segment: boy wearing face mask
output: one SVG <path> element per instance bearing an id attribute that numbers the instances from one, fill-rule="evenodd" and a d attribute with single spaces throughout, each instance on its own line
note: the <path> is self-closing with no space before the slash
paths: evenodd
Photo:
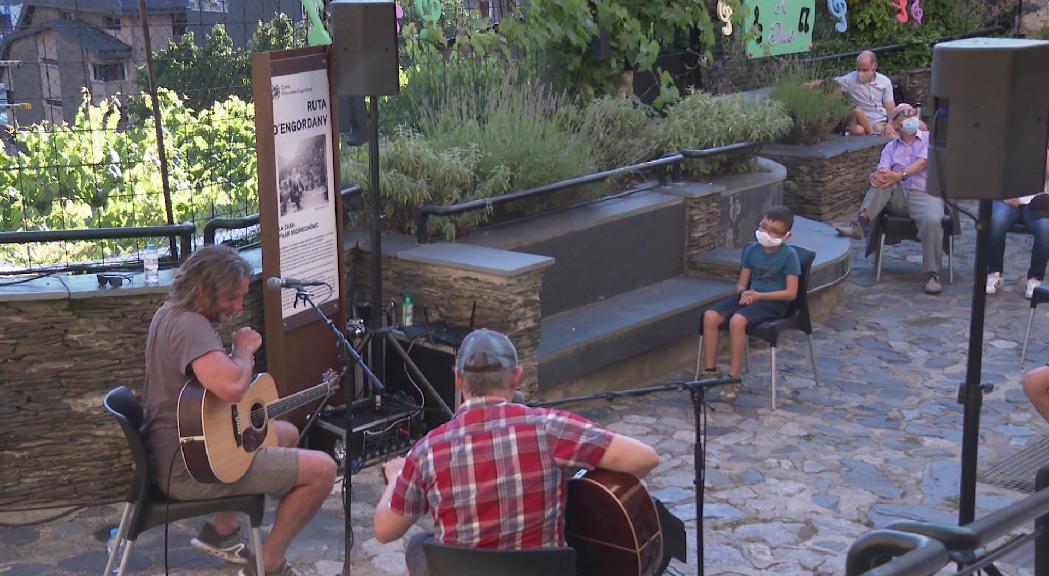
<path id="1" fill-rule="evenodd" d="M 784 245 L 791 235 L 794 216 L 788 208 L 780 206 L 771 209 L 766 213 L 755 233 L 758 244 L 751 243 L 744 250 L 735 295 L 719 302 L 705 312 L 702 319 L 704 340 L 702 353 L 705 369 L 701 378 L 718 377 L 717 356 L 719 328 L 728 320 L 730 337 L 730 365 L 728 376 L 739 377 L 746 346 L 748 326 L 783 317 L 797 294 L 799 278 L 801 272 L 800 261 L 797 251 Z M 722 398 L 727 401 L 735 400 L 737 392 L 736 387 L 725 387 L 722 392 Z"/>
<path id="2" fill-rule="evenodd" d="M 847 226 L 835 226 L 838 234 L 861 240 L 872 217 L 876 217 L 884 208 L 894 215 L 910 217 L 915 222 L 923 248 L 923 268 L 928 278 L 922 290 L 928 294 L 938 294 L 943 291 L 939 278 L 943 247 L 943 230 L 941 221 L 944 214 L 943 199 L 925 193 L 928 146 L 928 132 L 921 130 L 921 123 L 914 108 L 907 104 L 900 104 L 893 110 L 892 121 L 896 131 L 896 138 L 884 147 L 877 169 L 870 177 L 871 186 L 865 196 L 856 220 Z"/>

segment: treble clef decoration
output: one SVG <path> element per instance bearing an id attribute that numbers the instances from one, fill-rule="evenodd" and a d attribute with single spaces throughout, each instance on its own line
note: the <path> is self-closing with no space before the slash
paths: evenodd
<path id="1" fill-rule="evenodd" d="M 840 33 L 843 33 L 847 31 L 848 27 L 846 16 L 848 9 L 848 5 L 846 0 L 827 0 L 828 11 L 830 12 L 833 17 L 838 19 L 834 26 L 836 31 Z"/>
<path id="2" fill-rule="evenodd" d="M 754 6 L 754 15 L 753 26 L 755 30 L 755 42 L 757 45 L 761 45 L 763 41 L 763 27 L 759 21 L 760 15 L 760 10 L 759 6 Z"/>
<path id="3" fill-rule="evenodd" d="M 723 36 L 730 36 L 733 31 L 731 20 L 733 13 L 732 6 L 723 0 L 718 0 L 716 8 L 718 19 L 725 24 L 721 29 Z"/>
<path id="4" fill-rule="evenodd" d="M 903 24 L 907 23 L 909 19 L 907 8 L 907 0 L 892 0 L 892 4 L 898 11 L 896 17 L 897 21 Z"/>
<path id="5" fill-rule="evenodd" d="M 924 12 L 920 4 L 920 0 L 913 0 L 911 6 L 911 14 L 914 20 L 921 26 L 923 20 Z"/>
<path id="6" fill-rule="evenodd" d="M 811 24 L 808 22 L 811 11 L 809 7 L 803 7 L 800 12 L 798 26 L 798 33 L 805 34 L 811 31 Z"/>

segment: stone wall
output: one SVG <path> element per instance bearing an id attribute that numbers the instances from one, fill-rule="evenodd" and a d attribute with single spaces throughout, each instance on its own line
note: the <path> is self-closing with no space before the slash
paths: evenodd
<path id="1" fill-rule="evenodd" d="M 910 104 L 919 104 L 924 107 L 932 106 L 929 98 L 929 94 L 931 78 L 931 69 L 916 69 L 905 73 L 901 80 Z M 930 109 L 927 113 L 931 113 Z"/>
<path id="2" fill-rule="evenodd" d="M 778 144 L 766 146 L 762 154 L 784 165 L 787 170 L 787 178 L 784 184 L 784 204 L 797 214 L 821 221 L 826 221 L 851 215 L 857 210 L 869 185 L 869 176 L 877 164 L 886 139 L 875 136 L 833 136 L 815 146 L 797 146 Z"/>
<path id="3" fill-rule="evenodd" d="M 683 256 L 683 265 L 687 269 L 693 256 L 703 252 L 715 249 L 721 245 L 722 236 L 719 232 L 721 217 L 720 209 L 721 205 L 720 195 L 715 193 L 686 198 L 686 244 Z"/>
<path id="4" fill-rule="evenodd" d="M 112 502 L 122 497 L 130 479 L 131 462 L 125 439 L 116 423 L 102 408 L 102 398 L 110 389 L 124 385 L 139 393 L 143 377 L 145 339 L 153 312 L 164 300 L 166 288 L 94 291 L 47 299 L 13 299 L 0 302 L 0 410 L 0 510 L 18 508 Z M 246 312 L 230 324 L 261 326 L 262 310 L 260 283 L 256 280 L 246 301 Z M 228 346 L 231 325 L 219 328 Z"/>

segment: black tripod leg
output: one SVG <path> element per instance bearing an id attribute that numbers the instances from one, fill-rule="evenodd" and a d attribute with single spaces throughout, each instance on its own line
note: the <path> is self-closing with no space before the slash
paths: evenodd
<path id="1" fill-rule="evenodd" d="M 704 400 L 704 387 L 693 386 L 689 388 L 694 411 L 694 428 L 695 432 L 694 449 L 695 496 L 696 522 L 696 545 L 697 575 L 704 576 L 704 543 L 703 516 L 705 485 L 705 464 L 704 429 L 705 423 L 703 419 Z"/>

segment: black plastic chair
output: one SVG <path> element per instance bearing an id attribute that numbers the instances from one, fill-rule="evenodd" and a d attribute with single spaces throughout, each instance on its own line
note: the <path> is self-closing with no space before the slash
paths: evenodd
<path id="1" fill-rule="evenodd" d="M 225 511 L 243 512 L 250 517 L 252 547 L 255 552 L 257 573 L 264 574 L 260 528 L 263 519 L 265 503 L 265 495 L 244 495 L 215 499 L 191 501 L 169 500 L 151 481 L 147 448 L 140 430 L 143 424 L 143 412 L 140 402 L 127 387 L 121 386 L 109 392 L 104 398 L 104 407 L 118 422 L 128 442 L 134 462 L 134 470 L 118 531 L 118 542 L 124 549 L 118 574 L 123 575 L 135 541 L 142 532 L 165 523 Z M 104 574 L 110 575 L 120 546 L 116 545 L 110 553 Z"/>
<path id="2" fill-rule="evenodd" d="M 882 258 L 885 245 L 894 245 L 904 240 L 919 241 L 917 225 L 909 216 L 900 216 L 889 213 L 888 210 L 882 210 L 874 220 L 865 255 L 875 254 L 876 282 L 880 281 L 882 266 Z M 953 284 L 954 277 L 953 270 L 954 236 L 961 234 L 961 224 L 957 212 L 948 208 L 946 213 L 940 221 L 944 231 L 944 250 L 947 255 L 948 263 L 948 281 Z"/>
<path id="3" fill-rule="evenodd" d="M 425 542 L 423 546 L 429 576 L 576 576 L 576 551 L 571 548 L 546 548 L 519 550 L 500 550 L 484 549 L 447 545 L 435 542 Z"/>
<path id="4" fill-rule="evenodd" d="M 1032 327 L 1035 310 L 1038 304 L 1049 302 L 1049 287 L 1045 286 L 1038 286 L 1034 289 L 1030 303 L 1030 308 L 1029 317 L 1027 323 L 1020 361 L 1022 368 L 1025 361 L 1026 353 L 1028 349 L 1029 339 Z"/>
<path id="5" fill-rule="evenodd" d="M 787 245 L 798 253 L 801 267 L 797 295 L 791 303 L 785 316 L 779 319 L 771 320 L 748 326 L 747 331 L 748 337 L 747 355 L 749 368 L 749 338 L 756 338 L 764 341 L 770 346 L 771 358 L 771 408 L 776 411 L 777 391 L 777 354 L 778 340 L 781 333 L 788 330 L 800 330 L 807 335 L 815 384 L 820 385 L 815 356 L 810 313 L 808 305 L 808 281 L 816 252 L 797 246 Z M 699 377 L 702 367 L 703 325 L 701 320 L 695 377 Z M 728 331 L 728 318 L 720 327 L 720 331 Z"/>

